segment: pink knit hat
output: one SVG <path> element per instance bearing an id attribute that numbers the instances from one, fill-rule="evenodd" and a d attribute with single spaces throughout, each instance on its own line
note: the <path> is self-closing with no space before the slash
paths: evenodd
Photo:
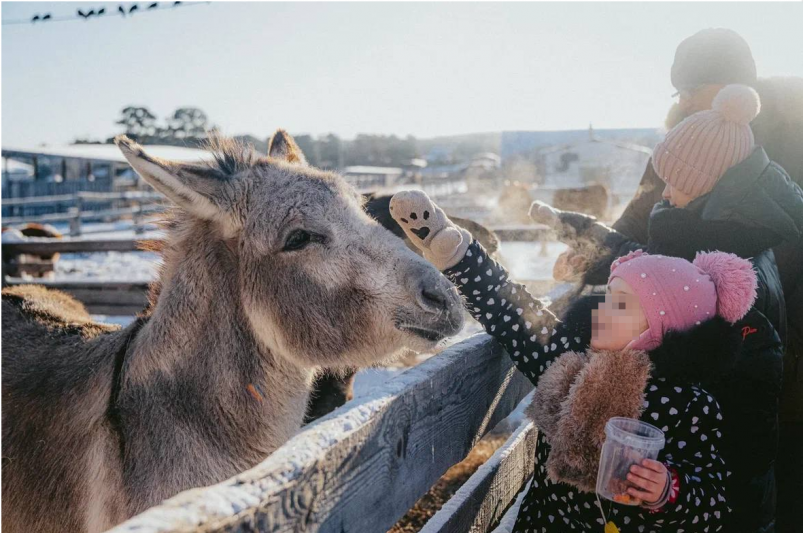
<path id="1" fill-rule="evenodd" d="M 749 125 L 760 111 L 760 100 L 756 91 L 745 85 L 732 84 L 721 89 L 714 99 L 711 110 L 701 111 L 689 116 L 667 133 L 665 139 L 656 146 L 653 152 L 652 163 L 657 174 L 662 180 L 683 192 L 696 198 L 710 192 L 726 171 L 744 160 L 752 153 L 755 143 L 753 133 Z"/>
<path id="2" fill-rule="evenodd" d="M 649 255 L 639 250 L 612 262 L 609 283 L 618 276 L 636 292 L 648 323 L 648 330 L 629 344 L 629 348 L 649 351 L 658 347 L 668 330 L 683 331 L 718 315 L 733 324 L 748 312 L 756 298 L 757 279 L 750 262 L 735 255 L 721 252 L 698 253 L 693 264 L 683 259 L 659 255 Z"/>

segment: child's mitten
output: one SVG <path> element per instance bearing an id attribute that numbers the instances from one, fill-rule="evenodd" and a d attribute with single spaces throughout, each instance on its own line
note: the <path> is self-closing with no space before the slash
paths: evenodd
<path id="1" fill-rule="evenodd" d="M 560 210 L 540 201 L 534 201 L 530 208 L 529 215 L 536 222 L 548 225 L 554 229 L 559 240 L 574 247 L 586 240 L 596 244 L 602 244 L 605 238 L 612 230 L 599 222 L 592 216 L 580 213 Z"/>
<path id="2" fill-rule="evenodd" d="M 435 205 L 423 191 L 412 190 L 400 192 L 394 195 L 390 202 L 390 214 L 402 228 L 408 237 L 423 253 L 424 257 L 428 260 L 437 268 L 442 271 L 454 266 L 462 260 L 472 240 L 472 235 L 466 230 L 452 223 L 442 209 Z"/>

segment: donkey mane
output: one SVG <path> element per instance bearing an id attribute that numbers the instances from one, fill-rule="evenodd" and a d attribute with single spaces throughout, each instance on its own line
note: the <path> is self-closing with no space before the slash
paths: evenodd
<path id="1" fill-rule="evenodd" d="M 202 144 L 200 148 L 210 152 L 213 156 L 213 160 L 205 162 L 210 168 L 226 176 L 232 176 L 251 169 L 261 163 L 266 162 L 266 158 L 257 152 L 252 143 L 246 143 L 231 137 L 226 137 L 216 132 L 210 134 Z"/>
<path id="2" fill-rule="evenodd" d="M 209 133 L 207 139 L 202 142 L 199 148 L 209 152 L 212 156 L 212 160 L 205 160 L 201 163 L 212 171 L 213 176 L 226 179 L 254 168 L 267 162 L 267 158 L 258 152 L 253 145 L 214 131 Z M 171 208 L 163 212 L 154 222 L 157 227 L 165 233 L 165 240 L 154 240 L 146 239 L 139 242 L 138 249 L 145 252 L 152 252 L 164 257 L 164 253 L 169 250 L 176 239 L 176 235 L 179 229 L 188 219 L 187 215 L 180 206 L 171 206 Z M 160 261 L 157 267 L 156 276 L 148 285 L 148 306 L 136 316 L 147 317 L 151 315 L 161 293 L 165 265 L 164 261 Z"/>

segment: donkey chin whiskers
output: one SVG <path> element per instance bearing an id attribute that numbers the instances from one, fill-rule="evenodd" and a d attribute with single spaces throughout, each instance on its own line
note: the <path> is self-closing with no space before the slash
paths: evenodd
<path id="1" fill-rule="evenodd" d="M 411 333 L 430 342 L 439 342 L 445 339 L 447 335 L 442 332 L 409 324 L 397 324 L 396 326 L 399 330 Z"/>

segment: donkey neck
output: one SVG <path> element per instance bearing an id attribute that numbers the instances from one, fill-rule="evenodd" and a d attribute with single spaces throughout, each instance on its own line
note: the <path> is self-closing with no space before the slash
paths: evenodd
<path id="1" fill-rule="evenodd" d="M 164 394 L 151 392 L 149 396 L 161 404 L 156 410 L 169 410 L 175 402 L 195 402 L 197 413 L 209 412 L 208 418 L 196 421 L 202 431 L 207 424 L 220 427 L 222 422 L 213 418 L 225 412 L 227 439 L 240 439 L 241 445 L 250 450 L 232 453 L 257 454 L 271 451 L 294 433 L 302 422 L 313 371 L 299 367 L 273 355 L 253 334 L 240 301 L 236 247 L 227 244 L 213 232 L 199 224 L 197 229 L 174 238 L 165 252 L 165 261 L 161 280 L 162 288 L 150 319 L 135 341 L 126 374 L 126 380 L 143 388 L 153 388 L 156 383 L 165 383 Z M 190 397 L 171 397 L 177 392 Z M 217 443 L 225 449 L 229 443 Z"/>

